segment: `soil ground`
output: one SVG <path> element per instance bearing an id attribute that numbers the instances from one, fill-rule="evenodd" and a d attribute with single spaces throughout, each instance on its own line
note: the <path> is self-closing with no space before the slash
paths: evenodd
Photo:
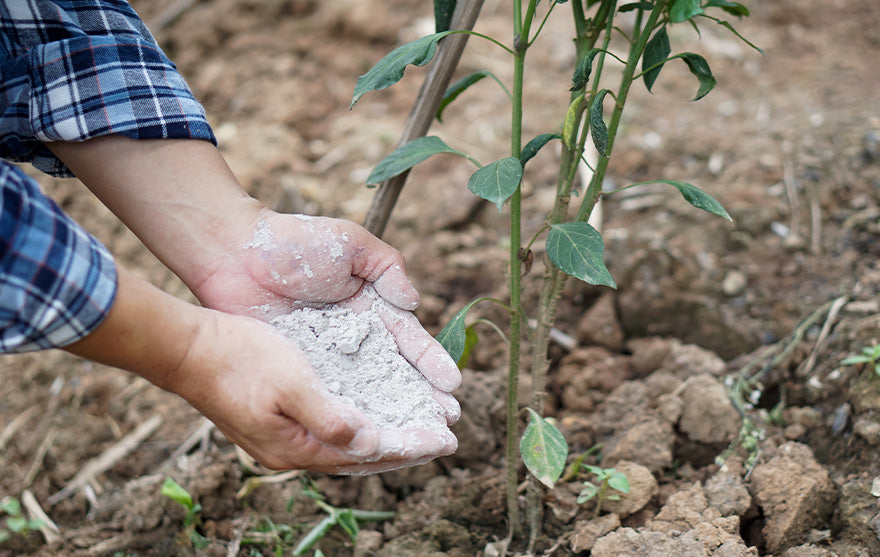
<path id="1" fill-rule="evenodd" d="M 594 505 L 575 503 L 585 471 L 544 495 L 544 532 L 535 549 L 542 555 L 709 555 L 880 556 L 880 380 L 869 366 L 841 365 L 841 360 L 880 342 L 880 76 L 872 60 L 880 48 L 880 6 L 873 0 L 747 2 L 753 14 L 736 27 L 766 53 L 762 56 L 718 26 L 672 31 L 673 52 L 694 51 L 706 56 L 719 83 L 709 96 L 692 104 L 696 84 L 683 64 L 667 64 L 651 95 L 635 86 L 609 169 L 609 186 L 664 177 L 698 184 L 728 207 L 735 225 L 692 209 L 667 187 L 608 197 L 602 206 L 606 261 L 620 288 L 615 291 L 568 282 L 557 328 L 575 343 L 554 346 L 547 413 L 556 417 L 576 456 L 601 442 L 601 450 L 586 459 L 627 472 L 632 492 L 596 516 Z M 255 487 L 253 479 L 266 473 L 240 454 L 181 400 L 133 376 L 55 352 L 3 357 L 0 367 L 0 496 L 32 493 L 61 531 L 51 543 L 36 532 L 0 543 L 0 555 L 290 555 L 295 544 L 325 515 L 304 492 L 315 487 L 336 507 L 397 511 L 393 520 L 363 524 L 356 545 L 337 527 L 317 544 L 325 555 L 498 555 L 507 530 L 503 484 L 504 345 L 487 326 L 464 373 L 459 453 L 420 467 L 359 479 L 300 473 Z M 202 0 L 169 22 L 164 16 L 181 1 L 133 1 L 205 106 L 228 160 L 247 190 L 278 210 L 363 220 L 374 193 L 363 185 L 369 171 L 395 144 L 425 70 L 411 67 L 403 81 L 348 108 L 355 80 L 392 48 L 432 31 L 431 3 L 329 0 Z M 506 217 L 466 192 L 470 167 L 460 159 L 438 155 L 413 170 L 384 239 L 402 250 L 424 301 L 416 314 L 433 333 L 467 302 L 481 295 L 505 296 Z M 566 106 L 573 57 L 566 5 L 562 5 L 531 52 L 526 75 L 526 137 L 556 129 Z M 509 124 L 504 93 L 487 79 L 455 102 L 431 131 L 482 162 L 505 156 Z M 119 260 L 176 296 L 192 297 L 78 181 L 43 179 L 44 189 L 109 247 Z M 548 147 L 529 166 L 524 192 L 525 238 L 537 231 L 553 196 L 555 153 Z M 199 550 L 182 530 L 183 510 L 158 494 L 161 482 L 172 476 L 202 504 Z M 71 496 L 52 498 L 91 462 L 144 424 L 155 427 Z M 489 68 L 504 81 L 512 77 L 500 50 L 472 39 L 458 73 Z M 510 19 L 508 3 L 486 0 L 477 26 L 481 32 L 506 38 Z M 544 255 L 538 248 L 526 287 L 537 286 Z M 504 321 L 492 308 L 478 308 L 473 315 Z M 510 554 L 526 550 L 516 541 Z"/>

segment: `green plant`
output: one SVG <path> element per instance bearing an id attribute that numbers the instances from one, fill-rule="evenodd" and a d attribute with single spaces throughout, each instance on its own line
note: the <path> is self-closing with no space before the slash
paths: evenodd
<path id="1" fill-rule="evenodd" d="M 875 374 L 880 375 L 880 343 L 871 346 L 862 348 L 862 353 L 860 354 L 848 357 L 841 361 L 842 366 L 843 365 L 866 364 L 874 370 Z"/>
<path id="2" fill-rule="evenodd" d="M 8 496 L 0 500 L 0 514 L 6 514 L 5 527 L 0 527 L 0 543 L 9 539 L 14 535 L 26 535 L 30 532 L 38 529 L 43 526 L 43 522 L 38 520 L 29 519 L 23 515 L 21 505 L 18 499 L 13 497 Z"/>
<path id="3" fill-rule="evenodd" d="M 179 504 L 185 509 L 186 513 L 182 523 L 184 536 L 195 549 L 201 549 L 207 546 L 211 541 L 197 531 L 201 521 L 199 515 L 203 507 L 194 501 L 190 493 L 173 479 L 168 476 L 164 481 L 161 488 L 161 494 L 166 497 Z"/>
<path id="4" fill-rule="evenodd" d="M 283 524 L 276 524 L 272 519 L 267 516 L 262 516 L 253 529 L 249 529 L 244 535 L 241 541 L 242 545 L 258 546 L 263 545 L 268 545 L 272 547 L 273 552 L 276 556 L 281 557 L 284 553 L 285 548 L 293 545 L 295 532 L 291 526 Z M 254 547 L 251 552 L 255 555 L 261 555 L 263 554 Z"/>
<path id="5" fill-rule="evenodd" d="M 306 552 L 335 526 L 339 526 L 354 543 L 360 530 L 358 522 L 381 521 L 393 518 L 395 512 L 387 511 L 371 511 L 347 508 L 338 508 L 327 503 L 322 495 L 313 489 L 307 489 L 302 492 L 314 500 L 318 507 L 328 514 L 298 543 L 293 552 L 293 556 L 299 556 Z M 317 548 L 314 556 L 324 555 Z"/>
<path id="6" fill-rule="evenodd" d="M 595 512 L 597 516 L 600 514 L 603 501 L 616 501 L 620 499 L 620 494 L 625 494 L 630 492 L 630 486 L 628 480 L 625 474 L 613 468 L 602 468 L 598 466 L 588 465 L 583 466 L 596 477 L 594 482 L 588 480 L 583 482 L 584 487 L 577 499 L 578 504 L 582 504 L 594 499 L 596 500 Z M 618 493 L 609 493 L 609 489 L 617 491 Z"/>
<path id="7" fill-rule="evenodd" d="M 473 72 L 447 88 L 437 116 L 466 90 L 488 76 L 503 87 L 510 100 L 510 146 L 505 156 L 484 165 L 436 137 L 424 137 L 408 142 L 384 158 L 369 175 L 367 184 L 377 184 L 403 173 L 434 154 L 447 153 L 462 156 L 478 167 L 467 183 L 471 192 L 509 213 L 508 299 L 481 298 L 466 305 L 438 335 L 438 339 L 460 364 L 474 342 L 475 334 L 466 321 L 467 312 L 476 304 L 487 300 L 501 305 L 508 312 L 507 451 L 507 503 L 511 537 L 521 530 L 518 496 L 518 461 L 521 456 L 532 476 L 527 501 L 531 551 L 541 520 L 541 484 L 551 489 L 563 473 L 568 455 L 567 442 L 552 423 L 540 415 L 545 395 L 549 338 L 565 281 L 571 276 L 597 286 L 617 287 L 603 260 L 604 244 L 600 233 L 587 222 L 600 197 L 649 183 L 665 184 L 675 189 L 693 206 L 732 221 L 729 214 L 713 197 L 690 183 L 665 178 L 632 184 L 608 193 L 602 187 L 630 89 L 640 79 L 650 92 L 666 62 L 681 60 L 699 83 L 694 100 L 704 97 L 716 84 L 706 59 L 690 51 L 672 55 L 667 27 L 684 23 L 696 29 L 700 20 L 718 23 L 751 46 L 728 21 L 710 13 L 715 12 L 740 17 L 750 13 L 741 3 L 724 0 L 645 0 L 619 4 L 614 0 L 577 0 L 570 2 L 577 62 L 572 72 L 567 109 L 558 124 L 526 142 L 523 137 L 525 59 L 552 12 L 566 0 L 514 0 L 511 44 L 471 31 L 451 31 L 438 17 L 437 32 L 396 48 L 357 80 L 351 106 L 368 91 L 387 88 L 401 79 L 407 65 L 423 66 L 433 58 L 438 42 L 454 33 L 468 33 L 489 42 L 511 58 L 513 81 L 507 85 L 488 71 Z M 524 242 L 522 223 L 522 180 L 528 164 L 550 141 L 559 141 L 562 148 L 555 188 L 555 203 L 542 225 Z M 541 289 L 536 294 L 535 328 L 529 331 L 522 280 L 523 269 L 532 258 L 532 245 L 544 237 L 547 259 Z M 527 337 L 531 344 L 531 395 L 526 426 L 519 441 L 518 381 L 523 343 Z M 574 184 L 586 148 L 595 149 L 598 161 L 580 194 Z M 618 63 L 622 68 L 616 90 L 604 86 L 606 64 Z M 450 13 L 455 2 L 436 0 L 435 13 Z M 613 40 L 628 51 L 621 58 L 609 48 Z M 631 17 L 626 30 L 616 22 L 623 13 Z M 606 123 L 605 104 L 609 104 L 612 112 Z M 578 197 L 574 208 L 568 207 Z"/>

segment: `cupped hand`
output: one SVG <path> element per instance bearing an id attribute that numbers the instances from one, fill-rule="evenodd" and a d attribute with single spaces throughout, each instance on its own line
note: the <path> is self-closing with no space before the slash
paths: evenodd
<path id="1" fill-rule="evenodd" d="M 388 328 L 397 340 L 400 351 L 440 392 L 449 393 L 460 384 L 461 376 L 456 364 L 434 338 L 419 324 L 412 311 L 418 304 L 418 294 L 407 277 L 404 260 L 400 252 L 383 242 L 355 223 L 339 219 L 283 214 L 263 209 L 247 230 L 239 234 L 238 244 L 233 246 L 207 277 L 191 287 L 204 306 L 227 312 L 252 316 L 265 321 L 304 306 L 325 303 L 342 303 L 361 311 L 367 309 L 374 299 L 364 300 L 365 289 L 374 292 L 381 303 L 377 305 Z M 446 413 L 451 424 L 457 419 L 457 409 Z M 444 407 L 458 407 L 446 398 Z"/>
<path id="2" fill-rule="evenodd" d="M 360 411 L 324 389 L 305 356 L 290 340 L 270 326 L 255 319 L 208 310 L 199 310 L 205 312 L 206 318 L 181 365 L 166 381 L 164 387 L 177 393 L 215 423 L 221 431 L 263 465 L 275 469 L 306 469 L 332 473 L 374 473 L 417 464 L 454 452 L 458 443 L 448 430 L 381 431 Z"/>

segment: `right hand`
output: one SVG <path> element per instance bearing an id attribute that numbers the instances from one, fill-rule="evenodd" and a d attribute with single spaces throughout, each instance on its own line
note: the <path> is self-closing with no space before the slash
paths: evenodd
<path id="1" fill-rule="evenodd" d="M 212 310 L 200 309 L 206 317 L 184 360 L 175 372 L 166 377 L 164 387 L 180 395 L 217 425 L 224 434 L 266 467 L 276 469 L 306 469 L 324 472 L 354 474 L 376 473 L 402 467 L 416 465 L 453 453 L 457 447 L 455 436 L 446 429 L 442 433 L 420 430 L 398 431 L 380 431 L 363 413 L 326 391 L 303 353 L 285 336 L 270 326 L 253 318 L 232 315 Z"/>

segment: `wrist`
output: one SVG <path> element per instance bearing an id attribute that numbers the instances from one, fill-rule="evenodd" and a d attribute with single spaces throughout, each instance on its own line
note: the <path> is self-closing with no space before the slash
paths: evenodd
<path id="1" fill-rule="evenodd" d="M 105 136 L 78 143 L 52 143 L 46 144 L 108 208 L 135 233 L 152 252 L 190 287 L 204 279 L 228 252 L 231 244 L 253 227 L 264 206 L 245 192 L 229 168 L 218 149 L 209 142 L 197 140 L 136 140 L 119 136 Z"/>

